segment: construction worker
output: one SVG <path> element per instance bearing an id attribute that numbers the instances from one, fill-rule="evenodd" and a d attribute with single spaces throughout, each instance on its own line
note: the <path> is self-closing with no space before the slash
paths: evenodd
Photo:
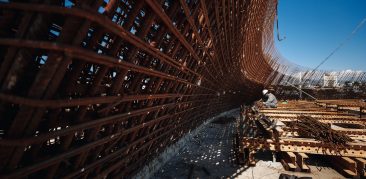
<path id="1" fill-rule="evenodd" d="M 266 101 L 262 103 L 265 105 L 265 107 L 272 108 L 276 108 L 277 106 L 278 101 L 277 100 L 275 96 L 266 89 L 265 88 L 262 92 L 264 97 L 267 99 L 263 101 Z"/>

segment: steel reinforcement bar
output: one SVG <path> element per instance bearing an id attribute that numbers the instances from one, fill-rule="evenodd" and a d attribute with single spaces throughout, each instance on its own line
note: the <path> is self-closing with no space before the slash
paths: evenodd
<path id="1" fill-rule="evenodd" d="M 129 177 L 147 162 L 192 129 L 198 126 L 206 119 L 250 101 L 258 97 L 260 89 L 268 83 L 268 78 L 274 71 L 273 63 L 264 48 L 272 43 L 273 24 L 277 0 L 210 1 L 206 0 L 181 1 L 163 0 L 79 0 L 31 0 L 27 1 L 9 0 L 0 4 L 0 178 L 58 178 Z"/>

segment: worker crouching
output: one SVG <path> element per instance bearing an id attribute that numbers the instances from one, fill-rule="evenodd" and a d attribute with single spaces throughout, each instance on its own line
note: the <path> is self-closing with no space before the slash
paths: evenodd
<path id="1" fill-rule="evenodd" d="M 270 108 L 276 108 L 277 106 L 278 101 L 277 100 L 275 96 L 266 89 L 265 88 L 262 92 L 264 96 L 264 101 L 263 103 L 265 107 Z"/>

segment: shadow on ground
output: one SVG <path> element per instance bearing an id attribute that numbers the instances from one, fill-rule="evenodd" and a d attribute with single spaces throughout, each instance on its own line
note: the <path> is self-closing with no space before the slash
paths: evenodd
<path id="1" fill-rule="evenodd" d="M 180 150 L 180 152 L 155 173 L 152 178 L 220 178 L 235 177 L 246 169 L 236 164 L 236 157 L 233 148 L 233 141 L 235 133 L 235 118 L 220 118 L 210 123 L 195 136 L 191 136 L 191 141 L 189 141 L 185 147 Z"/>

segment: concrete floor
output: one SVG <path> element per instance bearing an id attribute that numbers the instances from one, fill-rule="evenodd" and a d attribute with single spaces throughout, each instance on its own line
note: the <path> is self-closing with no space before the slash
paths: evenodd
<path id="1" fill-rule="evenodd" d="M 173 157 L 156 172 L 150 177 L 155 179 L 166 178 L 228 178 L 273 179 L 278 179 L 280 174 L 283 173 L 300 176 L 307 176 L 320 179 L 332 179 L 345 178 L 330 167 L 320 167 L 310 166 L 312 173 L 286 172 L 279 162 L 273 162 L 270 153 L 264 154 L 258 156 L 259 160 L 255 167 L 244 168 L 235 164 L 235 154 L 232 147 L 235 128 L 234 122 L 224 123 L 217 123 L 213 122 L 208 124 L 195 136 Z"/>

